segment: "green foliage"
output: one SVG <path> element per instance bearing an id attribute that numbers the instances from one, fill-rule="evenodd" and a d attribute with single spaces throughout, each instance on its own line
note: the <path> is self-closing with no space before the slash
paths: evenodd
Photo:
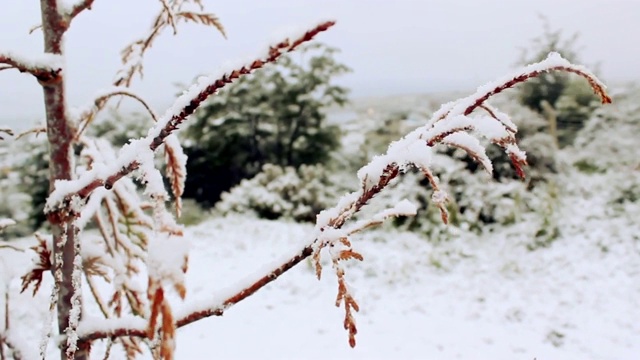
<path id="1" fill-rule="evenodd" d="M 526 248 L 530 251 L 550 247 L 561 235 L 559 225 L 557 221 L 557 215 L 556 210 L 559 204 L 559 192 L 558 188 L 553 182 L 549 182 L 545 188 L 539 192 L 537 200 L 538 204 L 533 209 L 540 219 L 540 225 L 533 236 L 530 242 L 526 243 Z"/>
<path id="2" fill-rule="evenodd" d="M 228 190 L 245 178 L 253 177 L 268 163 L 284 166 L 298 167 L 303 164 L 315 164 L 327 161 L 331 152 L 339 146 L 339 127 L 326 124 L 324 110 L 333 105 L 343 105 L 347 100 L 345 88 L 332 84 L 334 77 L 346 73 L 349 69 L 335 60 L 333 56 L 337 50 L 318 44 L 304 47 L 299 55 L 303 61 L 295 61 L 292 55 L 285 56 L 274 66 L 266 67 L 249 76 L 243 77 L 219 93 L 196 113 L 195 118 L 183 134 L 185 152 L 188 157 L 187 169 L 188 175 L 185 190 L 185 197 L 194 199 L 207 205 L 213 205 L 219 198 L 221 193 Z"/>
<path id="3" fill-rule="evenodd" d="M 576 161 L 573 165 L 581 172 L 589 174 L 600 173 L 602 173 L 606 170 L 600 168 L 587 159 L 583 159 Z"/>
<path id="4" fill-rule="evenodd" d="M 30 139 L 19 144 L 24 152 L 25 156 L 21 163 L 16 163 L 15 169 L 19 173 L 22 180 L 18 186 L 18 191 L 30 195 L 30 207 L 28 219 L 28 223 L 34 229 L 38 229 L 47 222 L 44 212 L 44 207 L 49 191 L 49 155 L 45 137 L 42 136 L 35 139 Z"/>

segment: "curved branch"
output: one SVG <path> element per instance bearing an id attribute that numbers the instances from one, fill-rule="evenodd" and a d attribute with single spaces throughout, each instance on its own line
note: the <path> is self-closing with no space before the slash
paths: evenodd
<path id="1" fill-rule="evenodd" d="M 299 45 L 312 39 L 321 32 L 325 31 L 335 24 L 334 20 L 321 23 L 292 40 L 286 39 L 270 47 L 267 53 L 250 63 L 246 63 L 229 71 L 225 71 L 219 76 L 202 77 L 176 100 L 172 106 L 148 133 L 147 137 L 134 141 L 130 145 L 135 147 L 135 151 L 130 151 L 119 157 L 115 164 L 107 168 L 93 169 L 85 173 L 79 179 L 71 181 L 60 180 L 56 182 L 55 190 L 49 195 L 45 211 L 50 212 L 60 208 L 63 203 L 70 201 L 75 195 L 84 201 L 96 188 L 103 186 L 109 190 L 118 180 L 139 168 L 140 164 L 136 157 L 136 154 L 147 149 L 154 151 L 163 143 L 165 138 L 171 134 L 210 96 L 240 77 L 251 73 L 269 63 L 274 62 L 285 53 L 295 50 Z M 59 185 L 65 182 L 65 186 Z"/>
<path id="2" fill-rule="evenodd" d="M 77 133 L 76 138 L 79 138 L 96 114 L 103 109 L 109 99 L 115 96 L 125 96 L 134 99 L 140 103 L 150 115 L 154 122 L 158 122 L 158 117 L 147 102 L 140 96 L 131 91 L 129 88 L 121 87 L 117 87 L 107 92 L 99 95 L 98 95 L 91 106 L 80 114 L 79 119 L 79 124 L 82 124 L 80 129 Z"/>
<path id="3" fill-rule="evenodd" d="M 483 104 L 488 98 L 529 79 L 537 76 L 544 72 L 559 71 L 563 71 L 576 74 L 584 78 L 588 81 L 595 93 L 595 94 L 599 96 L 603 104 L 607 104 L 612 102 L 611 97 L 606 92 L 605 87 L 594 75 L 580 67 L 573 66 L 569 64 L 570 66 L 561 65 L 539 70 L 534 70 L 514 77 L 508 81 L 496 86 L 492 89 L 486 92 L 475 100 L 475 102 L 467 107 L 464 112 L 464 115 L 468 115 Z"/>

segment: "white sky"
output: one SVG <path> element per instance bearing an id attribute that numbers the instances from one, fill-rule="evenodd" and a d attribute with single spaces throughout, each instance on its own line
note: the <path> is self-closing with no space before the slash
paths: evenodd
<path id="1" fill-rule="evenodd" d="M 367 96 L 465 89 L 471 89 L 508 71 L 519 58 L 520 50 L 543 30 L 537 14 L 545 14 L 553 28 L 562 28 L 569 34 L 579 31 L 582 58 L 588 64 L 601 63 L 600 72 L 605 81 L 627 81 L 640 79 L 640 0 L 554 0 L 519 1 L 457 0 L 444 1 L 390 0 L 203 0 L 209 10 L 220 16 L 229 37 L 226 41 L 214 29 L 195 25 L 183 25 L 175 38 L 169 31 L 159 39 L 146 58 L 144 81 L 136 81 L 135 89 L 147 97 L 156 111 L 161 112 L 170 104 L 177 91 L 176 82 L 189 83 L 196 75 L 210 72 L 225 61 L 249 56 L 265 46 L 282 27 L 305 25 L 320 18 L 334 18 L 339 22 L 332 30 L 319 36 L 319 40 L 341 49 L 340 59 L 355 71 L 340 82 L 353 89 L 352 96 Z M 66 39 L 68 84 L 67 91 L 72 106 L 86 103 L 96 91 L 109 85 L 120 63 L 119 52 L 125 44 L 145 33 L 160 5 L 158 0 L 96 0 L 92 10 L 81 14 L 76 20 Z M 0 75 L 0 122 L 29 124 L 43 118 L 41 90 L 33 78 L 15 71 L 2 71 Z M 41 31 L 28 35 L 28 29 L 39 23 L 39 1 L 6 0 L 0 15 L 0 49 L 15 49 L 28 53 L 36 53 L 42 50 Z"/>

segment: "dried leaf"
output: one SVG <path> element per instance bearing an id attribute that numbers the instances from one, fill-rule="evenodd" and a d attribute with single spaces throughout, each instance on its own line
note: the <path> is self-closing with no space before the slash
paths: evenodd
<path id="1" fill-rule="evenodd" d="M 184 19 L 183 20 L 214 27 L 223 35 L 223 37 L 227 38 L 224 28 L 218 17 L 217 18 L 214 14 L 208 13 L 184 11 L 183 12 L 179 12 L 175 15 L 180 19 Z"/>
<path id="2" fill-rule="evenodd" d="M 22 283 L 21 292 L 24 292 L 32 283 L 34 284 L 33 295 L 34 297 L 37 292 L 41 284 L 44 271 L 50 271 L 53 267 L 51 259 L 51 251 L 48 247 L 47 240 L 39 234 L 37 232 L 35 235 L 38 241 L 36 246 L 30 247 L 38 254 L 38 258 L 31 271 L 21 277 Z"/>
<path id="3" fill-rule="evenodd" d="M 186 156 L 183 151 L 183 148 L 177 140 L 168 141 L 169 137 L 165 141 L 165 145 L 166 173 L 171 185 L 171 189 L 174 196 L 175 203 L 176 215 L 179 218 L 181 214 L 182 205 L 181 198 L 184 192 L 184 188 L 186 177 Z"/>
<path id="4" fill-rule="evenodd" d="M 153 286 L 154 284 L 153 280 L 150 279 L 149 290 L 148 297 L 151 302 L 151 314 L 149 318 L 149 323 L 147 329 L 147 337 L 153 340 L 157 324 L 158 318 L 160 316 L 162 308 L 164 301 L 164 295 L 162 287 L 158 286 Z"/>

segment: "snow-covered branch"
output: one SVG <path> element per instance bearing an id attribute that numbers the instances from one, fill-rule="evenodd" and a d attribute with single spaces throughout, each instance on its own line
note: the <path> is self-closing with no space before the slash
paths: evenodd
<path id="1" fill-rule="evenodd" d="M 85 10 L 90 10 L 95 0 L 81 0 L 72 5 L 68 5 L 65 7 L 58 10 L 63 11 L 68 20 L 66 21 L 69 23 L 78 15 Z"/>
<path id="2" fill-rule="evenodd" d="M 318 274 L 322 271 L 319 260 L 321 250 L 328 249 L 338 280 L 338 293 L 336 304 L 345 307 L 345 327 L 349 334 L 349 343 L 354 347 L 356 330 L 353 310 L 358 311 L 358 304 L 352 296 L 345 278 L 345 272 L 340 262 L 352 259 L 362 260 L 362 256 L 352 248 L 349 237 L 365 228 L 379 224 L 389 217 L 415 214 L 415 207 L 405 201 L 366 220 L 361 221 L 344 228 L 346 222 L 409 167 L 413 166 L 421 170 L 433 188 L 432 201 L 441 209 L 443 221 L 448 221 L 444 206 L 449 196 L 439 188 L 437 179 L 430 170 L 433 147 L 439 144 L 458 147 L 466 151 L 490 172 L 492 165 L 477 137 L 483 137 L 504 149 L 518 168 L 526 163 L 525 153 L 518 148 L 515 137 L 517 129 L 508 116 L 486 103 L 490 97 L 518 83 L 538 75 L 543 72 L 556 70 L 576 73 L 586 78 L 605 104 L 611 101 L 600 81 L 585 69 L 571 64 L 556 54 L 550 54 L 549 58 L 480 88 L 471 96 L 443 105 L 426 125 L 414 130 L 398 141 L 391 144 L 385 154 L 378 156 L 359 170 L 357 175 L 361 183 L 360 189 L 341 198 L 335 207 L 321 212 L 317 217 L 315 236 L 310 239 L 301 250 L 239 284 L 230 293 L 184 307 L 176 317 L 176 327 L 181 327 L 206 317 L 222 315 L 227 309 L 251 295 L 308 257 L 313 256 Z M 132 324 L 127 320 L 105 320 L 104 326 L 86 327 L 82 323 L 79 329 L 81 338 L 86 341 L 105 338 L 124 336 L 145 337 L 147 329 L 140 323 Z M 184 119 L 181 114 L 186 110 L 177 102 L 150 132 L 148 138 L 162 136 L 162 132 L 174 128 Z M 186 93 L 202 93 L 204 85 L 196 85 Z M 489 114 L 473 115 L 472 111 L 478 108 Z M 71 193 L 60 193 L 58 201 Z M 87 180 L 88 189 L 96 178 Z M 70 192 L 82 194 L 82 189 Z M 100 185 L 107 181 L 98 179 Z"/>
<path id="3" fill-rule="evenodd" d="M 76 136 L 78 139 L 87 126 L 104 107 L 111 98 L 118 96 L 128 97 L 135 100 L 140 103 L 155 122 L 157 122 L 157 116 L 149 104 L 145 101 L 143 97 L 127 87 L 120 87 L 117 86 L 105 89 L 98 92 L 91 103 L 76 110 L 78 113 L 76 116 L 77 122 L 81 127 Z"/>
<path id="4" fill-rule="evenodd" d="M 156 16 L 147 34 L 126 46 L 122 51 L 122 60 L 123 66 L 117 74 L 114 83 L 115 86 L 130 86 L 134 77 L 138 75 L 142 78 L 143 70 L 143 60 L 147 50 L 151 48 L 154 42 L 167 27 L 172 27 L 174 34 L 177 34 L 177 23 L 181 20 L 187 22 L 191 22 L 214 27 L 226 38 L 226 35 L 223 27 L 219 20 L 215 15 L 210 13 L 186 11 L 184 8 L 190 5 L 194 5 L 202 11 L 204 8 L 200 0 L 171 0 L 173 1 L 160 0 L 162 7 L 160 11 Z"/>
<path id="5" fill-rule="evenodd" d="M 44 53 L 36 56 L 27 56 L 14 51 L 0 51 L 0 64 L 6 64 L 6 69 L 13 68 L 21 72 L 29 73 L 35 76 L 40 82 L 45 83 L 52 82 L 59 78 L 63 68 L 63 60 L 61 55 Z"/>
<path id="6" fill-rule="evenodd" d="M 241 285 L 227 290 L 226 295 L 188 304 L 176 315 L 176 327 L 182 327 L 211 316 L 222 316 L 227 309 L 252 295 L 265 286 L 270 283 L 308 257 L 313 253 L 313 247 L 309 244 L 271 269 L 257 274 L 244 280 Z M 147 337 L 147 322 L 137 317 L 124 318 L 104 319 L 99 322 L 89 319 L 82 321 L 78 329 L 78 335 L 82 341 L 90 341 L 100 339 L 125 336 L 136 337 Z"/>
<path id="7" fill-rule="evenodd" d="M 285 53 L 295 50 L 299 45 L 312 39 L 319 33 L 325 31 L 336 23 L 332 21 L 326 21 L 319 24 L 297 36 L 286 39 L 269 47 L 265 54 L 260 56 L 255 60 L 225 67 L 216 74 L 199 78 L 197 82 L 182 94 L 149 131 L 147 136 L 132 142 L 122 149 L 116 162 L 109 166 L 98 166 L 85 173 L 76 180 L 58 180 L 55 184 L 55 189 L 48 198 L 45 211 L 50 212 L 61 209 L 64 202 L 70 202 L 73 196 L 83 201 L 97 188 L 103 186 L 110 189 L 116 181 L 141 167 L 143 161 L 139 155 L 146 154 L 149 150 L 154 151 L 211 95 L 241 76 L 247 75 L 269 63 L 274 62 Z"/>

